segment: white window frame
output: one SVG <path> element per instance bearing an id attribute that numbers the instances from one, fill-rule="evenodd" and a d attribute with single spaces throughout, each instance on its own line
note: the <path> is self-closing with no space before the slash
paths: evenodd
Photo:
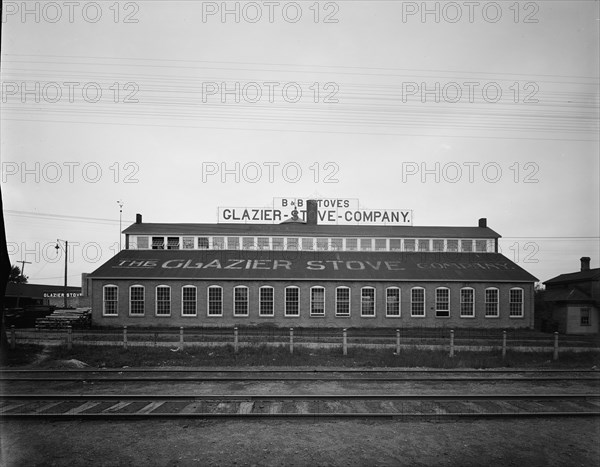
<path id="1" fill-rule="evenodd" d="M 498 288 L 494 287 L 489 287 L 485 289 L 484 296 L 484 305 L 485 309 L 484 314 L 485 318 L 499 318 L 500 314 L 499 313 L 499 306 L 500 292 Z M 488 291 L 495 291 L 496 295 L 496 302 L 488 301 Z M 492 305 L 495 304 L 495 312 L 492 314 L 488 312 L 489 305 Z"/>
<path id="2" fill-rule="evenodd" d="M 325 317 L 326 299 L 326 291 L 325 287 L 321 286 L 314 286 L 310 288 L 310 317 Z M 323 309 L 322 313 L 315 313 L 313 310 L 313 305 L 315 302 L 313 298 L 313 291 L 317 290 L 318 289 L 319 289 L 323 291 Z"/>
<path id="3" fill-rule="evenodd" d="M 361 318 L 375 318 L 376 316 L 376 291 L 375 287 L 369 286 L 364 286 L 366 287 L 361 287 Z M 372 290 L 373 292 L 373 313 L 371 314 L 365 314 L 365 306 L 366 302 L 364 301 L 363 292 L 367 290 Z"/>
<path id="4" fill-rule="evenodd" d="M 509 318 L 524 318 L 524 289 L 520 287 L 514 287 L 509 290 Z M 520 291 L 521 302 L 514 302 L 512 302 L 512 291 Z M 520 309 L 518 314 L 513 314 L 512 305 L 517 303 L 520 303 Z"/>
<path id="5" fill-rule="evenodd" d="M 145 316 L 145 286 L 138 284 L 134 284 L 129 287 L 128 303 L 129 305 L 129 316 L 139 317 L 141 316 Z M 136 300 L 136 302 L 141 302 L 142 306 L 142 313 L 132 313 L 132 297 L 131 293 L 133 288 L 142 288 L 142 300 Z"/>
<path id="6" fill-rule="evenodd" d="M 216 285 L 211 285 L 207 287 L 207 294 L 206 298 L 207 302 L 207 317 L 223 317 L 223 299 L 224 301 L 223 287 Z M 211 313 L 210 304 L 211 303 L 210 292 L 211 289 L 216 289 L 220 290 L 220 313 Z"/>
<path id="7" fill-rule="evenodd" d="M 401 316 L 401 291 L 400 287 L 392 286 L 386 288 L 386 317 L 389 318 L 400 318 Z M 389 306 L 394 304 L 395 303 L 389 301 L 389 298 L 388 291 L 391 291 L 394 290 L 398 292 L 398 299 L 397 303 L 398 309 L 398 313 L 396 314 L 390 314 L 389 310 Z"/>
<path id="8" fill-rule="evenodd" d="M 119 287 L 114 284 L 107 284 L 103 286 L 103 316 L 114 317 L 118 316 L 118 301 Z M 106 288 L 116 288 L 115 295 L 115 300 L 106 300 Z M 114 303 L 115 313 L 106 313 L 106 306 L 107 302 Z"/>
<path id="9" fill-rule="evenodd" d="M 171 287 L 167 285 L 163 284 L 162 284 L 155 286 L 155 316 L 158 317 L 170 317 L 171 315 L 171 299 L 172 301 Z M 159 314 L 158 310 L 159 306 L 158 293 L 159 288 L 165 288 L 167 289 L 169 294 L 168 305 L 168 313 L 161 313 Z M 161 300 L 162 303 L 166 300 Z"/>
<path id="10" fill-rule="evenodd" d="M 344 286 L 340 286 L 335 288 L 335 317 L 351 317 L 351 291 L 350 287 Z M 348 297 L 347 301 L 340 302 L 338 295 L 338 291 L 343 289 L 348 291 Z M 339 313 L 338 303 L 347 303 L 348 310 L 347 313 Z"/>
<path id="11" fill-rule="evenodd" d="M 234 286 L 232 295 L 233 311 L 233 317 L 249 317 L 249 288 L 246 286 Z M 238 313 L 236 305 L 238 302 L 236 298 L 236 290 L 240 290 L 245 289 L 246 293 L 245 306 L 246 309 L 245 313 Z"/>
<path id="12" fill-rule="evenodd" d="M 475 292 L 474 288 L 470 287 L 462 287 L 460 290 L 460 318 L 475 318 L 476 314 L 475 313 Z M 463 301 L 463 291 L 471 291 L 472 302 Z M 471 303 L 471 310 L 469 315 L 464 312 L 464 305 Z"/>
<path id="13" fill-rule="evenodd" d="M 450 289 L 446 287 L 439 287 L 435 289 L 435 318 L 450 318 L 450 306 L 451 300 L 450 293 Z M 447 291 L 447 302 L 440 302 L 438 299 L 438 291 Z M 440 309 L 439 306 L 440 303 L 447 303 L 447 309 Z M 439 315 L 440 311 L 448 314 L 446 315 Z"/>
<path id="14" fill-rule="evenodd" d="M 284 317 L 299 317 L 300 315 L 300 288 L 297 286 L 289 286 L 284 288 Z M 288 302 L 287 293 L 288 289 L 295 289 L 297 292 L 297 297 L 296 301 L 297 305 L 297 310 L 296 314 L 290 314 L 288 310 Z"/>
<path id="15" fill-rule="evenodd" d="M 146 250 L 147 249 L 151 249 L 151 238 L 150 238 L 147 236 L 135 236 L 137 237 L 136 240 L 137 240 L 136 245 L 136 249 L 142 249 Z M 146 246 L 141 248 L 140 245 L 140 239 L 145 239 Z"/>
<path id="16" fill-rule="evenodd" d="M 181 317 L 197 317 L 197 306 L 198 296 L 197 287 L 192 285 L 184 285 L 181 289 Z M 194 290 L 194 298 L 193 302 L 194 306 L 194 313 L 184 313 L 184 304 L 192 301 L 185 299 L 185 294 L 184 290 Z"/>
<path id="17" fill-rule="evenodd" d="M 426 292 L 425 288 L 421 287 L 412 287 L 410 292 L 411 296 L 410 295 L 411 311 L 411 317 L 420 318 L 425 318 L 426 316 Z M 423 292 L 423 300 L 422 302 L 418 302 L 414 300 L 414 296 L 413 292 L 418 290 L 422 290 Z M 414 306 L 415 304 L 419 304 L 422 303 L 423 310 L 423 314 L 415 314 Z"/>
<path id="18" fill-rule="evenodd" d="M 273 286 L 261 286 L 259 289 L 259 308 L 258 312 L 260 317 L 274 317 L 274 302 L 275 294 Z M 265 290 L 268 289 L 271 291 L 271 298 L 269 302 L 263 300 L 263 290 Z M 263 302 L 268 303 L 270 302 L 270 313 L 265 315 L 262 311 L 262 306 Z"/>
<path id="19" fill-rule="evenodd" d="M 581 307 L 579 308 L 580 314 L 580 326 L 583 327 L 588 327 L 592 325 L 592 318 L 591 307 L 587 306 L 588 307 Z M 588 314 L 585 317 L 584 314 Z"/>

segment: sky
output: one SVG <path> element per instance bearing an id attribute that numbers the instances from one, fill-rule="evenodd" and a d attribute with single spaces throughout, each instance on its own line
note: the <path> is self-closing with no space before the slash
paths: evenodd
<path id="1" fill-rule="evenodd" d="M 5 226 L 11 263 L 24 267 L 30 283 L 62 284 L 64 279 L 64 240 L 69 242 L 68 285 L 81 285 L 81 273 L 95 270 L 119 250 L 120 233 L 141 213 L 145 222 L 214 223 L 219 207 L 268 207 L 276 197 L 357 198 L 364 209 L 411 209 L 415 226 L 476 226 L 479 218 L 488 218 L 488 226 L 501 235 L 501 252 L 542 281 L 580 268 L 579 257 L 591 256 L 591 267 L 600 267 L 599 44 L 599 1 L 416 2 L 359 0 L 275 2 L 121 1 L 92 2 L 5 2 L 2 14 L 0 148 Z"/>

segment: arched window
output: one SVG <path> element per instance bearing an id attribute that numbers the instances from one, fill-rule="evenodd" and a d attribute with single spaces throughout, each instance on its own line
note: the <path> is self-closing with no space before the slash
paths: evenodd
<path id="1" fill-rule="evenodd" d="M 118 287 L 115 285 L 105 285 L 103 288 L 103 316 L 118 316 Z"/>
<path id="2" fill-rule="evenodd" d="M 299 288 L 295 286 L 290 286 L 285 288 L 285 316 L 295 317 L 299 316 Z"/>
<path id="3" fill-rule="evenodd" d="M 160 285 L 156 287 L 156 299 L 155 310 L 156 316 L 170 316 L 171 312 L 171 287 L 164 285 Z"/>
<path id="4" fill-rule="evenodd" d="M 248 316 L 248 287 L 244 286 L 236 286 L 233 291 L 234 307 L 234 316 Z"/>
<path id="5" fill-rule="evenodd" d="M 411 289 L 411 317 L 425 317 L 425 289 L 420 287 L 415 287 Z"/>
<path id="6" fill-rule="evenodd" d="M 496 288 L 487 288 L 485 291 L 485 317 L 499 317 L 499 290 Z"/>
<path id="7" fill-rule="evenodd" d="M 474 289 L 466 287 L 460 290 L 460 317 L 462 318 L 475 317 L 474 300 Z"/>
<path id="8" fill-rule="evenodd" d="M 259 288 L 259 316 L 274 316 L 274 291 L 273 287 L 268 286 L 264 286 Z"/>
<path id="9" fill-rule="evenodd" d="M 325 316 L 325 289 L 319 286 L 315 286 L 310 289 L 310 316 Z"/>
<path id="10" fill-rule="evenodd" d="M 343 317 L 349 317 L 351 308 L 350 305 L 350 287 L 336 287 L 336 316 Z"/>
<path id="11" fill-rule="evenodd" d="M 195 286 L 187 285 L 182 287 L 182 316 L 197 316 L 197 289 Z"/>
<path id="12" fill-rule="evenodd" d="M 388 287 L 386 290 L 386 317 L 401 317 L 400 300 L 401 295 L 400 288 L 396 287 Z"/>
<path id="13" fill-rule="evenodd" d="M 207 316 L 222 316 L 223 312 L 223 298 L 222 287 L 218 286 L 208 286 L 207 303 Z"/>
<path id="14" fill-rule="evenodd" d="M 361 290 L 361 317 L 375 317 L 376 313 L 375 298 L 375 289 L 372 287 L 363 287 Z"/>
<path id="15" fill-rule="evenodd" d="M 511 288 L 509 291 L 509 317 L 514 318 L 519 318 L 523 317 L 523 298 L 524 292 L 522 288 Z"/>
<path id="16" fill-rule="evenodd" d="M 145 312 L 145 290 L 144 286 L 140 285 L 132 285 L 129 289 L 129 311 L 130 315 L 135 316 L 143 316 Z"/>
<path id="17" fill-rule="evenodd" d="M 440 287 L 436 289 L 435 300 L 436 317 L 450 317 L 450 290 L 444 287 Z"/>

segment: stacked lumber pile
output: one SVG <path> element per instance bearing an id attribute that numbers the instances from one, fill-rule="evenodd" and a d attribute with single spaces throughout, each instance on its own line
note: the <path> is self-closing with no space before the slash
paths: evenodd
<path id="1" fill-rule="evenodd" d="M 48 329 L 49 328 L 65 328 L 69 326 L 73 328 L 88 328 L 91 324 L 91 308 L 78 308 L 76 309 L 60 309 L 56 310 L 51 314 L 45 317 L 36 319 L 36 328 Z"/>

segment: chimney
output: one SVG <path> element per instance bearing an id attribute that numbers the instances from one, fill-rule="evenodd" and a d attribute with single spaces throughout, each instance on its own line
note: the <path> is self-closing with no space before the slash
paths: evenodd
<path id="1" fill-rule="evenodd" d="M 317 225 L 318 221 L 318 204 L 316 200 L 307 200 L 306 207 L 306 224 L 311 225 Z"/>
<path id="2" fill-rule="evenodd" d="M 580 258 L 581 266 L 581 271 L 589 271 L 590 269 L 590 262 L 591 258 L 589 257 L 582 257 Z"/>
<path id="3" fill-rule="evenodd" d="M 141 224 L 142 222 L 142 215 L 138 213 L 137 215 L 136 213 L 136 224 Z"/>
<path id="4" fill-rule="evenodd" d="M 478 224 L 479 227 L 482 228 L 486 228 L 487 226 L 487 218 L 480 218 Z"/>

